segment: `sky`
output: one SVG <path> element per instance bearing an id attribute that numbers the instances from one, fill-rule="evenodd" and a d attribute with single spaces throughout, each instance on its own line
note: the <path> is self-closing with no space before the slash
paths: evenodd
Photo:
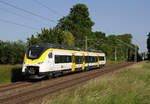
<path id="1" fill-rule="evenodd" d="M 0 0 L 0 40 L 7 41 L 13 41 L 22 40 L 26 42 L 27 38 L 32 36 L 31 35 L 41 31 L 41 28 L 51 28 L 55 26 L 58 22 L 58 20 L 64 16 L 68 15 L 70 10 L 73 6 L 74 5 L 78 3 L 82 3 L 86 5 L 89 9 L 90 16 L 91 20 L 95 22 L 95 25 L 92 27 L 93 31 L 100 31 L 105 32 L 107 36 L 111 34 L 121 35 L 122 34 L 128 33 L 132 34 L 133 38 L 133 43 L 138 45 L 140 49 L 140 53 L 141 52 L 147 51 L 146 44 L 147 35 L 150 31 L 150 14 L 149 12 L 150 8 L 149 3 L 150 5 L 150 0 Z"/>

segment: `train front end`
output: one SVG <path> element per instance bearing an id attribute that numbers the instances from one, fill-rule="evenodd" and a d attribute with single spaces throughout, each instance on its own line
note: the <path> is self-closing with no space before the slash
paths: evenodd
<path id="1" fill-rule="evenodd" d="M 25 54 L 23 65 L 22 72 L 24 76 L 25 77 L 31 79 L 40 79 L 45 77 L 50 68 L 50 62 L 51 62 L 49 57 L 48 59 L 48 54 L 51 58 L 50 54 L 51 55 L 53 54 L 51 53 L 49 48 L 45 45 L 47 44 L 42 44 L 38 45 L 33 45 L 28 48 Z M 48 61 L 49 63 L 46 62 Z"/>

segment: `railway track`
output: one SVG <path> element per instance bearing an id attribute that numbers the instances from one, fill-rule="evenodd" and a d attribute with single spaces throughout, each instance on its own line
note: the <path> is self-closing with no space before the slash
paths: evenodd
<path id="1" fill-rule="evenodd" d="M 22 82 L 15 82 L 17 83 L 12 83 L 0 85 L 0 89 L 6 87 L 4 88 L 13 86 L 24 83 Z"/>
<path id="2" fill-rule="evenodd" d="M 1 93 L 7 91 L 15 89 L 22 87 L 25 87 L 31 85 L 33 83 L 25 82 L 20 82 L 22 83 L 17 83 L 11 84 L 8 86 L 1 87 L 0 90 Z"/>
<path id="3" fill-rule="evenodd" d="M 17 84 L 18 88 L 20 89 L 14 91 L 14 92 L 2 95 L 1 97 L 0 95 L 0 104 L 25 104 L 31 101 L 31 100 L 38 99 L 52 93 L 57 92 L 61 90 L 72 86 L 75 85 L 82 83 L 94 78 L 119 69 L 123 68 L 132 64 L 134 63 L 123 63 L 125 64 L 121 64 L 110 66 L 103 68 L 103 70 L 93 70 L 85 72 L 73 74 L 71 75 L 60 77 L 49 80 L 39 82 L 35 83 L 32 83 L 26 82 L 25 86 L 26 85 L 28 86 L 24 87 L 20 87 L 18 86 L 22 86 L 25 84 L 21 83 L 15 84 L 15 86 L 12 85 L 13 87 L 10 87 L 10 90 L 14 89 L 12 88 L 18 89 L 14 87 L 16 86 Z M 5 93 L 4 89 L 1 89 L 2 87 L 0 86 L 0 91 L 4 91 Z"/>

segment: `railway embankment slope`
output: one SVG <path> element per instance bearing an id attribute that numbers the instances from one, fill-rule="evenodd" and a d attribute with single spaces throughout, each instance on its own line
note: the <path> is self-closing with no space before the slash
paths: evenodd
<path id="1" fill-rule="evenodd" d="M 58 93 L 44 97 L 40 103 L 45 104 L 150 104 L 150 62 L 146 61 L 147 62 L 141 62 L 125 68 L 123 68 L 123 70 L 114 71 L 113 73 L 109 73 L 103 76 L 101 76 L 88 82 L 85 84 L 78 85 L 64 90 Z M 33 102 L 29 104 L 35 104 L 38 102 Z"/>

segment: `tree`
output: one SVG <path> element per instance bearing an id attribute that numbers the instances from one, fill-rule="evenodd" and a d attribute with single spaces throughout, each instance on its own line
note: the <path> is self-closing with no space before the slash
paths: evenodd
<path id="1" fill-rule="evenodd" d="M 64 36 L 63 39 L 64 37 L 63 44 L 63 45 L 70 46 L 74 46 L 75 42 L 74 44 L 74 38 L 71 32 L 64 32 Z"/>
<path id="2" fill-rule="evenodd" d="M 20 63 L 19 64 L 23 62 L 23 59 L 26 48 L 26 46 L 24 42 L 20 41 L 13 42 L 7 41 L 6 42 L 0 41 L 0 63 L 3 64 L 16 64 Z"/>
<path id="3" fill-rule="evenodd" d="M 37 35 L 36 36 L 32 35 L 31 38 L 28 38 L 27 41 L 28 46 L 31 45 L 39 43 L 47 43 L 60 44 L 61 45 L 63 41 L 63 35 L 64 35 L 63 31 L 56 27 L 55 26 L 52 30 L 52 28 L 46 29 L 45 28 L 41 29 L 41 33 L 37 33 Z"/>
<path id="4" fill-rule="evenodd" d="M 37 38 L 33 35 L 32 34 L 31 38 L 27 38 L 27 46 L 33 45 L 38 43 L 39 42 Z"/>
<path id="5" fill-rule="evenodd" d="M 106 40 L 106 34 L 102 32 L 98 31 L 94 32 L 93 32 L 89 35 L 87 40 L 88 44 L 88 48 L 91 49 L 100 50 L 104 51 L 103 48 L 104 45 Z M 84 43 L 85 45 L 85 40 Z"/>
<path id="6" fill-rule="evenodd" d="M 148 59 L 150 59 L 150 31 L 149 34 L 146 36 L 148 36 L 147 40 L 147 44 L 148 54 Z"/>
<path id="7" fill-rule="evenodd" d="M 89 16 L 89 12 L 87 6 L 83 4 L 77 4 L 73 6 L 74 7 L 70 9 L 70 13 L 66 16 L 60 19 L 58 24 L 57 27 L 58 27 L 64 31 L 68 31 L 72 33 L 75 38 L 76 42 L 76 46 L 81 47 L 85 46 L 79 41 L 86 39 L 85 38 L 85 36 L 90 36 L 92 33 L 92 27 L 94 24 L 93 20 L 92 22 Z"/>

